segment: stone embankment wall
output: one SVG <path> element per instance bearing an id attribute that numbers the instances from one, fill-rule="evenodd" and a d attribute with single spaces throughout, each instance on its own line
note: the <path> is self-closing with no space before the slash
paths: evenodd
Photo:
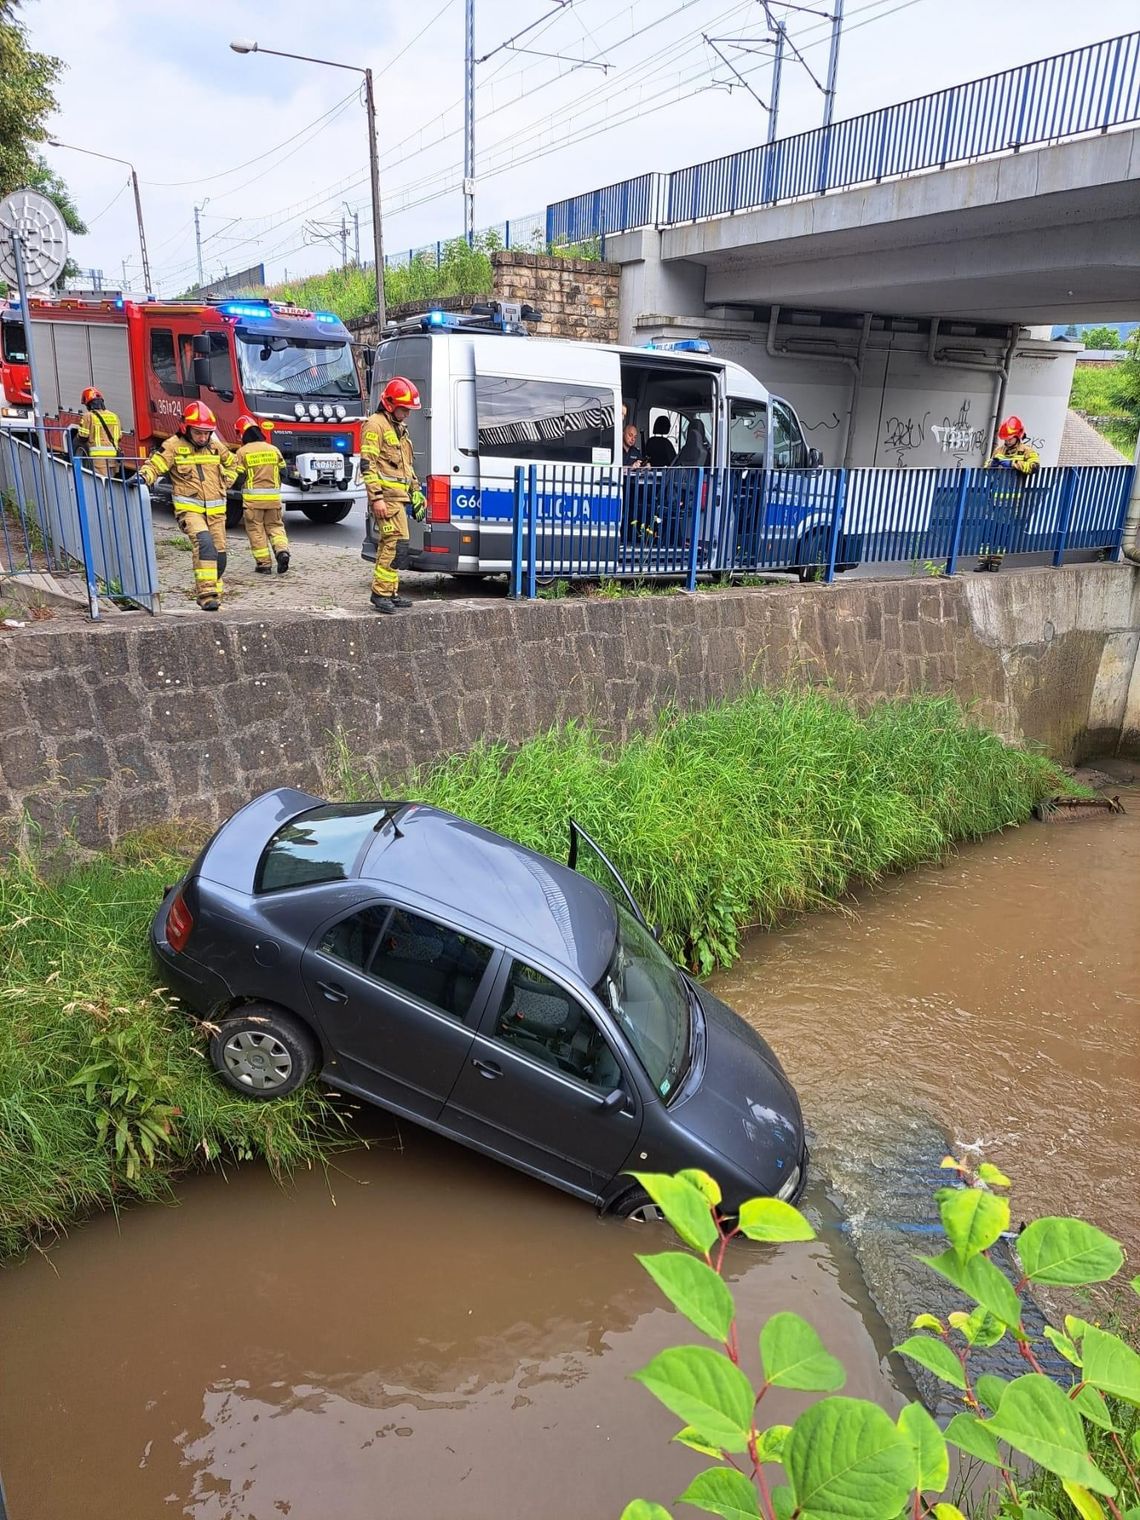
<path id="1" fill-rule="evenodd" d="M 1116 750 L 1140 754 L 1140 574 L 1126 566 L 1087 566 L 956 579 L 853 581 L 833 586 L 773 587 L 634 599 L 425 603 L 395 619 L 313 614 L 267 620 L 134 619 L 60 631 L 47 623 L 3 644 L 0 668 L 0 826 L 11 844 L 26 816 L 49 844 L 70 835 L 87 847 L 103 846 L 128 830 L 173 819 L 217 820 L 261 790 L 286 783 L 319 790 L 334 733 L 393 779 L 409 766 L 465 749 L 485 736 L 516 744 L 561 719 L 589 718 L 619 737 L 648 724 L 669 703 L 692 708 L 755 686 L 830 685 L 861 700 L 925 691 L 949 692 L 974 705 L 978 720 L 1010 739 L 1036 741 L 1064 761 Z"/>
<path id="2" fill-rule="evenodd" d="M 493 299 L 531 304 L 541 312 L 543 320 L 530 328 L 536 335 L 612 343 L 619 341 L 620 266 L 615 263 L 504 250 L 492 254 Z M 405 303 L 389 310 L 388 318 L 394 320 L 416 315 L 430 307 L 455 312 L 466 312 L 475 302 L 486 297 L 463 295 L 436 300 Z M 375 346 L 379 334 L 373 316 L 349 320 L 348 325 L 357 341 Z"/>

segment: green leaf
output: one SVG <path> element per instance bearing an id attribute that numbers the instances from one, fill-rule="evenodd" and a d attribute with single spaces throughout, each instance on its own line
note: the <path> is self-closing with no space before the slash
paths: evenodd
<path id="1" fill-rule="evenodd" d="M 1063 1489 L 1083 1520 L 1104 1520 L 1104 1511 L 1098 1500 L 1083 1486 L 1069 1481 L 1063 1481 Z"/>
<path id="2" fill-rule="evenodd" d="M 1082 1344 L 1084 1380 L 1105 1393 L 1140 1406 L 1140 1356 L 1116 1336 L 1090 1325 L 1084 1332 Z"/>
<path id="3" fill-rule="evenodd" d="M 980 1401 L 992 1412 L 996 1412 L 1005 1390 L 1008 1386 L 1008 1381 L 993 1374 L 984 1373 L 978 1376 L 975 1382 L 975 1391 Z"/>
<path id="4" fill-rule="evenodd" d="M 894 1348 L 897 1353 L 907 1356 L 921 1364 L 942 1380 L 964 1390 L 966 1386 L 965 1374 L 958 1358 L 946 1343 L 928 1336 L 912 1336 Z"/>
<path id="5" fill-rule="evenodd" d="M 1133 1432 L 1131 1436 L 1130 1441 L 1134 1455 L 1139 1462 L 1140 1460 L 1140 1430 Z"/>
<path id="6" fill-rule="evenodd" d="M 1085 1433 L 1079 1413 L 1056 1384 L 1041 1374 L 1031 1373 L 1014 1380 L 1005 1391 L 998 1410 L 986 1423 L 991 1433 L 1060 1478 L 1079 1483 L 1096 1492 L 1115 1495 L 1116 1487 L 1093 1463 L 1088 1453 Z"/>
<path id="7" fill-rule="evenodd" d="M 706 1263 L 684 1252 L 664 1252 L 637 1258 L 671 1303 L 700 1330 L 719 1342 L 726 1342 L 734 1314 L 732 1294 L 718 1274 Z"/>
<path id="8" fill-rule="evenodd" d="M 771 1493 L 772 1507 L 776 1520 L 791 1520 L 795 1510 L 795 1499 L 790 1487 L 782 1485 L 773 1489 Z"/>
<path id="9" fill-rule="evenodd" d="M 659 1504 L 641 1499 L 635 1499 L 626 1506 L 622 1513 L 621 1520 L 672 1520 L 670 1512 Z"/>
<path id="10" fill-rule="evenodd" d="M 724 1455 L 722 1450 L 708 1442 L 692 1426 L 686 1426 L 671 1439 L 703 1455 L 723 1460 Z"/>
<path id="11" fill-rule="evenodd" d="M 978 1307 L 971 1313 L 968 1320 L 970 1344 L 982 1348 L 989 1348 L 999 1343 L 1006 1333 L 1006 1327 L 997 1317 L 984 1308 Z"/>
<path id="12" fill-rule="evenodd" d="M 911 1486 L 919 1491 L 940 1492 L 946 1487 L 949 1477 L 949 1460 L 945 1440 L 940 1429 L 920 1402 L 911 1402 L 901 1412 L 897 1421 L 899 1429 L 911 1445 L 915 1463 Z"/>
<path id="13" fill-rule="evenodd" d="M 692 1426 L 711 1444 L 731 1452 L 741 1452 L 747 1449 L 755 1395 L 746 1375 L 722 1354 L 709 1348 L 685 1346 L 665 1349 L 644 1368 L 631 1376 L 645 1386 L 682 1421 Z"/>
<path id="14" fill-rule="evenodd" d="M 1113 1431 L 1117 1430 L 1107 1406 L 1101 1394 L 1092 1386 L 1085 1384 L 1071 1397 L 1071 1401 L 1085 1419 L 1105 1430 Z"/>
<path id="15" fill-rule="evenodd" d="M 1089 1322 L 1079 1317 L 1066 1315 L 1064 1319 L 1065 1330 L 1074 1342 L 1079 1344 L 1085 1332 L 1089 1327 Z"/>
<path id="16" fill-rule="evenodd" d="M 1124 1254 L 1118 1243 L 1096 1227 L 1075 1219 L 1046 1217 L 1033 1221 L 1018 1237 L 1017 1250 L 1024 1274 L 1034 1283 L 1071 1286 L 1107 1281 L 1120 1270 L 1124 1262 Z"/>
<path id="17" fill-rule="evenodd" d="M 723 1517 L 727 1520 L 759 1520 L 760 1512 L 757 1493 L 752 1484 L 742 1473 L 731 1468 L 712 1468 L 698 1475 L 678 1501 Z"/>
<path id="18" fill-rule="evenodd" d="M 943 1227 L 953 1249 L 962 1263 L 993 1245 L 1010 1225 L 1010 1210 L 1008 1200 L 977 1188 L 947 1189 L 939 1207 Z"/>
<path id="19" fill-rule="evenodd" d="M 799 1390 L 827 1392 L 842 1388 L 847 1378 L 842 1364 L 827 1352 L 815 1329 L 798 1315 L 789 1311 L 782 1311 L 772 1316 L 762 1328 L 759 1341 L 765 1379 L 768 1384 Z"/>
<path id="20" fill-rule="evenodd" d="M 712 1208 L 718 1207 L 722 1200 L 722 1192 L 716 1181 L 705 1171 L 694 1168 L 680 1170 L 676 1176 L 694 1186 L 702 1195 Z"/>
<path id="21" fill-rule="evenodd" d="M 920 1257 L 922 1261 L 968 1296 L 987 1309 L 1004 1324 L 1012 1328 L 1019 1327 L 1021 1314 L 1020 1303 L 1013 1286 L 997 1267 L 984 1256 L 974 1256 L 965 1264 L 961 1263 L 952 1248 L 935 1257 Z"/>
<path id="22" fill-rule="evenodd" d="M 1050 1325 L 1045 1325 L 1043 1332 L 1047 1340 L 1051 1343 L 1061 1356 L 1073 1365 L 1079 1368 L 1082 1364 L 1080 1354 L 1074 1342 L 1066 1335 L 1058 1331 Z"/>
<path id="23" fill-rule="evenodd" d="M 946 1328 L 938 1318 L 928 1313 L 922 1313 L 915 1318 L 911 1328 L 918 1330 L 923 1329 L 928 1329 L 939 1335 L 946 1335 Z"/>
<path id="24" fill-rule="evenodd" d="M 753 1241 L 776 1242 L 809 1241 L 816 1238 L 816 1232 L 799 1210 L 787 1203 L 775 1198 L 753 1198 L 742 1204 L 738 1218 L 738 1227 L 745 1236 Z"/>
<path id="25" fill-rule="evenodd" d="M 944 1432 L 946 1441 L 980 1460 L 996 1467 L 1003 1466 L 996 1439 L 982 1420 L 972 1413 L 959 1413 L 952 1418 Z"/>
<path id="26" fill-rule="evenodd" d="M 977 1174 L 980 1180 L 992 1186 L 1005 1187 L 1011 1187 L 1010 1180 L 995 1166 L 988 1162 L 983 1162 L 979 1165 Z"/>
<path id="27" fill-rule="evenodd" d="M 950 1503 L 940 1503 L 934 1506 L 933 1513 L 936 1520 L 966 1520 L 966 1518 L 958 1507 Z"/>
<path id="28" fill-rule="evenodd" d="M 775 1425 L 759 1433 L 756 1443 L 757 1454 L 761 1462 L 782 1462 L 784 1449 L 792 1427 L 785 1425 Z"/>
<path id="29" fill-rule="evenodd" d="M 662 1212 L 671 1226 L 684 1243 L 705 1255 L 718 1238 L 719 1233 L 707 1201 L 701 1191 L 690 1182 L 665 1174 L 635 1172 L 630 1174 L 642 1186 Z"/>
<path id="30" fill-rule="evenodd" d="M 1135 1293 L 1140 1294 L 1140 1274 L 1131 1279 L 1130 1285 Z"/>
<path id="31" fill-rule="evenodd" d="M 913 1464 L 912 1447 L 883 1410 L 867 1401 L 831 1396 L 811 1406 L 795 1423 L 785 1448 L 784 1463 L 802 1520 L 868 1520 L 897 1515 L 910 1495 Z"/>

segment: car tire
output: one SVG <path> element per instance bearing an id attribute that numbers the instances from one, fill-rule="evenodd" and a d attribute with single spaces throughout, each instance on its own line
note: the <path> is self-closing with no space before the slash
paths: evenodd
<path id="1" fill-rule="evenodd" d="M 798 547 L 795 568 L 798 572 L 800 580 L 805 583 L 820 580 L 826 572 L 830 547 L 828 534 L 818 529 L 805 534 Z"/>
<path id="2" fill-rule="evenodd" d="M 209 1056 L 215 1070 L 228 1087 L 245 1096 L 260 1100 L 284 1097 L 300 1088 L 312 1074 L 318 1062 L 319 1051 L 314 1037 L 300 1022 L 270 1004 L 248 1004 L 221 1022 L 209 1041 Z"/>
<path id="3" fill-rule="evenodd" d="M 616 1199 L 607 1212 L 614 1217 L 630 1220 L 639 1223 L 654 1223 L 663 1221 L 664 1215 L 645 1190 L 639 1186 L 634 1186 Z"/>
<path id="4" fill-rule="evenodd" d="M 315 503 L 302 506 L 301 510 L 308 519 L 316 524 L 329 525 L 341 522 L 349 516 L 352 510 L 353 504 L 351 500 L 346 503 L 335 502 L 327 502 Z"/>

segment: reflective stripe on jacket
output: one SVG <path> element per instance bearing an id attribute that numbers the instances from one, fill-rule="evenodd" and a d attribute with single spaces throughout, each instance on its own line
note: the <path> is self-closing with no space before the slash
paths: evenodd
<path id="1" fill-rule="evenodd" d="M 169 475 L 175 510 L 197 510 L 212 513 L 226 510 L 226 491 L 236 478 L 238 466 L 236 456 L 216 435 L 200 448 L 181 434 L 168 438 L 161 448 L 149 457 L 138 473 L 149 487 L 158 477 Z"/>
<path id="2" fill-rule="evenodd" d="M 243 502 L 251 504 L 274 504 L 280 500 L 282 471 L 286 468 L 285 458 L 279 449 L 271 443 L 255 441 L 241 445 L 236 451 L 235 458 L 239 474 L 244 474 L 242 485 Z"/>
<path id="3" fill-rule="evenodd" d="M 104 409 L 83 413 L 77 426 L 78 437 L 83 441 L 86 454 L 91 458 L 110 458 L 118 455 L 122 432 L 120 419 L 113 411 Z"/>
<path id="4" fill-rule="evenodd" d="M 396 421 L 387 411 L 382 408 L 363 422 L 361 437 L 361 478 L 366 487 L 370 502 L 380 497 L 389 505 L 409 505 L 413 491 L 418 491 L 419 484 L 414 467 L 414 451 L 411 438 L 405 425 Z"/>
<path id="5" fill-rule="evenodd" d="M 1020 442 L 1008 445 L 1001 441 L 986 464 L 985 468 L 1008 466 L 1022 475 L 1032 475 L 1040 467 L 1039 453 L 1028 442 Z"/>

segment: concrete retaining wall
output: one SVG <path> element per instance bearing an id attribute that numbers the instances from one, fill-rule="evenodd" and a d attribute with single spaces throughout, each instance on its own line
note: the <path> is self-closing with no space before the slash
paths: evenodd
<path id="1" fill-rule="evenodd" d="M 947 579 L 858 581 L 621 600 L 430 602 L 394 619 L 312 614 L 285 619 L 136 619 L 77 630 L 42 625 L 4 643 L 0 671 L 0 824 L 12 843 L 25 813 L 51 844 L 71 833 L 83 846 L 100 847 L 130 829 L 184 817 L 214 821 L 264 788 L 285 782 L 318 789 L 334 731 L 389 776 L 489 736 L 515 744 L 563 718 L 590 717 L 620 737 L 672 702 L 691 708 L 757 685 L 830 684 L 863 700 L 924 690 L 953 692 L 1004 737 L 1037 741 L 1065 760 L 1124 747 L 1140 752 L 1140 577 L 1131 566 L 1087 566 Z"/>

